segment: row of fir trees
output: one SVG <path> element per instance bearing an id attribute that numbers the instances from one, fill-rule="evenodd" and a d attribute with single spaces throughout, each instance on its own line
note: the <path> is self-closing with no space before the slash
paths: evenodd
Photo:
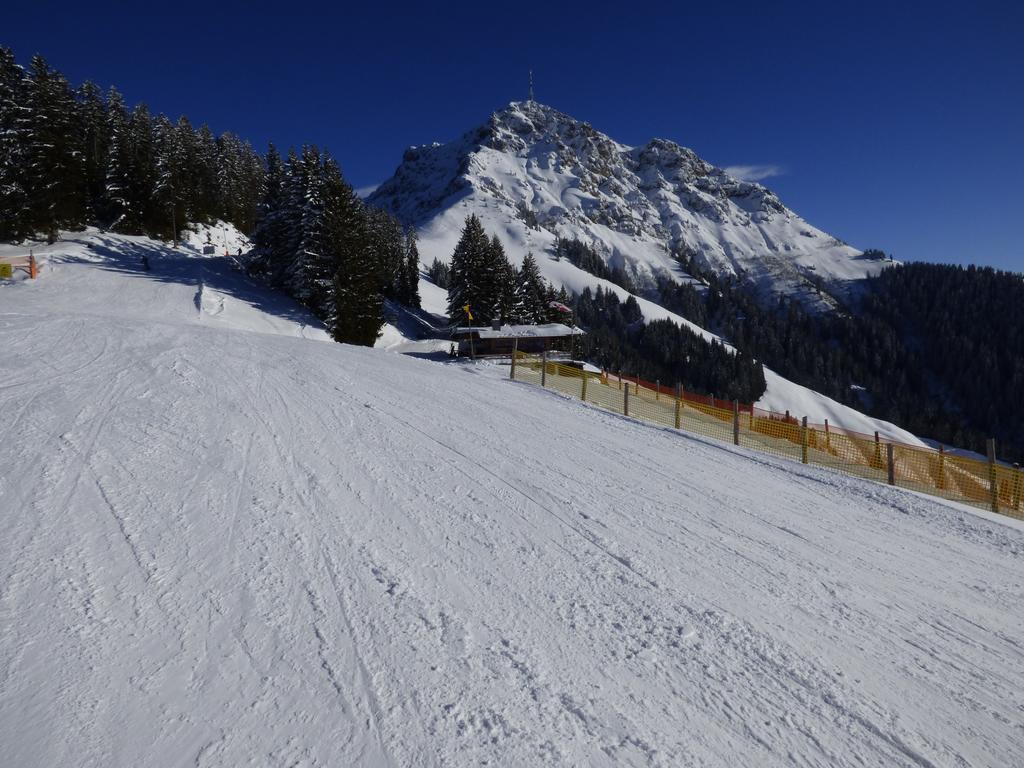
<path id="1" fill-rule="evenodd" d="M 526 255 L 520 268 L 513 267 L 496 235 L 488 237 L 479 218 L 471 214 L 466 220 L 458 243 L 453 253 L 450 265 L 443 265 L 435 260 L 428 273 L 448 289 L 448 315 L 454 324 L 467 319 L 467 306 L 475 322 L 488 324 L 495 320 L 526 324 L 535 324 L 556 321 L 565 316 L 557 306 L 569 304 L 570 298 L 564 287 L 558 290 L 543 280 L 532 252 Z"/>
<path id="2" fill-rule="evenodd" d="M 61 230 L 96 225 L 124 233 L 175 239 L 186 223 L 220 219 L 234 223 L 241 231 L 252 231 L 264 181 L 264 162 L 249 144 L 229 132 L 216 137 L 205 124 L 196 130 L 184 116 L 174 123 L 164 115 L 153 116 L 143 103 L 129 109 L 120 93 L 112 87 L 106 94 L 91 81 L 75 88 L 41 56 L 34 56 L 26 69 L 18 64 L 11 50 L 0 46 L 0 240 L 18 240 L 42 236 L 52 242 Z"/>
<path id="3" fill-rule="evenodd" d="M 105 93 L 91 81 L 75 88 L 40 56 L 33 57 L 27 69 L 18 64 L 11 50 L 0 46 L 0 240 L 15 241 L 42 237 L 53 243 L 61 232 L 91 225 L 121 233 L 175 240 L 189 223 L 224 220 L 253 237 L 256 246 L 249 267 L 311 309 L 339 341 L 372 345 L 382 327 L 384 302 L 389 299 L 418 308 L 419 265 L 415 237 L 384 212 L 365 207 L 345 181 L 336 162 L 313 146 L 282 159 L 271 145 L 265 158 L 232 132 L 215 136 L 206 125 L 195 129 L 185 116 L 174 122 L 163 115 L 152 115 L 144 103 L 129 108 L 115 87 Z"/>
<path id="4" fill-rule="evenodd" d="M 273 287 L 285 290 L 323 319 L 337 341 L 373 345 L 383 324 L 383 303 L 387 298 L 410 307 L 419 308 L 419 259 L 414 231 L 405 229 L 386 212 L 366 206 L 344 178 L 336 161 L 315 146 L 305 146 L 299 154 L 292 150 L 284 161 L 271 145 L 267 155 L 266 193 L 259 207 L 257 227 L 253 235 L 255 249 L 248 266 L 251 272 L 264 278 Z"/>

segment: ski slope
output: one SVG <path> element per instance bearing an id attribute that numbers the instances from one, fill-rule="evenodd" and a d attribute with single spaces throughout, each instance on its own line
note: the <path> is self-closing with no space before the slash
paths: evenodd
<path id="1" fill-rule="evenodd" d="M 654 765 L 1005 766 L 1019 764 L 1024 750 L 1024 527 L 949 504 L 633 422 L 501 377 L 491 366 L 465 366 L 334 344 L 295 306 L 248 283 L 223 260 L 173 253 L 146 240 L 89 234 L 51 248 L 39 281 L 0 286 L 0 733 L 4 766 L 275 766 Z"/>

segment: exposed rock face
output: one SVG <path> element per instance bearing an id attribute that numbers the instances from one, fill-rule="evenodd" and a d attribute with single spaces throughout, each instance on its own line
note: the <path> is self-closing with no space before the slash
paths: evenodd
<path id="1" fill-rule="evenodd" d="M 556 237 L 578 238 L 594 247 L 610 265 L 624 268 L 641 287 L 652 287 L 659 276 L 687 279 L 674 257 L 685 252 L 705 268 L 737 277 L 770 301 L 779 293 L 795 296 L 809 306 L 826 309 L 861 279 L 880 270 L 881 264 L 808 224 L 762 185 L 737 179 L 674 142 L 655 138 L 640 148 L 622 145 L 585 123 L 537 102 L 514 102 L 493 114 L 485 124 L 451 142 L 409 148 L 393 177 L 380 186 L 368 200 L 423 230 L 429 249 L 431 232 L 448 231 L 441 219 L 461 218 L 473 211 L 501 236 L 515 259 L 526 246 L 537 252 L 549 251 Z"/>

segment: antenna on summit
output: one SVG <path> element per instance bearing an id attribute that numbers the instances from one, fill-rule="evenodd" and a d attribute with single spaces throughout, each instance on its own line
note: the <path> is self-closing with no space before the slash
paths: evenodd
<path id="1" fill-rule="evenodd" d="M 528 102 L 534 102 L 534 92 L 533 81 L 532 68 L 529 72 L 529 83 Z"/>

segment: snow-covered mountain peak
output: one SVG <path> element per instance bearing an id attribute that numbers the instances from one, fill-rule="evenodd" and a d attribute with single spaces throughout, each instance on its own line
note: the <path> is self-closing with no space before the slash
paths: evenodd
<path id="1" fill-rule="evenodd" d="M 684 253 L 702 267 L 743 280 L 771 301 L 778 293 L 794 296 L 809 306 L 828 309 L 860 279 L 878 272 L 883 265 L 805 222 L 764 185 L 738 179 L 674 142 L 656 137 L 638 148 L 621 144 L 587 124 L 544 104 L 514 101 L 492 114 L 486 122 L 451 142 L 409 148 L 394 175 L 368 199 L 421 229 L 421 252 L 446 261 L 451 251 L 450 233 L 472 212 L 502 238 L 514 260 L 531 251 L 550 254 L 558 237 L 579 239 L 594 247 L 610 266 L 624 269 L 642 289 L 653 289 L 659 278 L 687 279 L 677 258 Z M 548 269 L 547 276 L 555 281 L 561 276 Z"/>

